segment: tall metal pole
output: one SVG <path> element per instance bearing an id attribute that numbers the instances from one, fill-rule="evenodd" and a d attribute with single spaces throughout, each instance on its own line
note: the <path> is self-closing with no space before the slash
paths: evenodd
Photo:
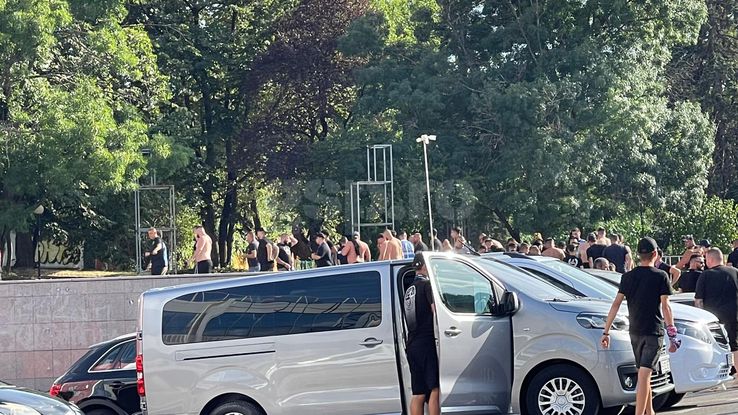
<path id="1" fill-rule="evenodd" d="M 433 232 L 433 224 L 432 213 L 431 198 L 429 178 L 429 172 L 427 150 L 427 146 L 430 141 L 436 141 L 436 135 L 424 135 L 419 138 L 416 141 L 423 144 L 424 157 L 424 161 L 426 181 L 426 185 L 428 206 L 428 210 L 430 230 L 429 229 L 431 244 L 431 250 L 435 251 L 435 238 Z"/>
<path id="2" fill-rule="evenodd" d="M 36 214 L 37 221 L 37 225 L 36 223 L 37 228 L 36 247 L 35 246 L 37 258 L 37 279 L 41 279 L 41 253 L 39 249 L 41 241 L 40 242 L 41 234 L 41 214 Z"/>

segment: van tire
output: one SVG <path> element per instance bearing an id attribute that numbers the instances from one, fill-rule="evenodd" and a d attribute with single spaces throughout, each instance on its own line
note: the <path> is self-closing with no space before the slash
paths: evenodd
<path id="1" fill-rule="evenodd" d="M 117 415 L 114 411 L 106 409 L 94 409 L 93 411 L 87 412 L 83 410 L 83 413 L 84 411 L 86 415 Z"/>
<path id="2" fill-rule="evenodd" d="M 685 394 L 686 393 L 677 393 L 673 391 L 671 392 L 670 392 L 668 396 L 669 396 L 665 403 L 661 406 L 661 409 L 667 409 L 672 407 L 678 404 L 684 398 Z"/>
<path id="3" fill-rule="evenodd" d="M 651 402 L 653 405 L 653 410 L 655 411 L 659 411 L 667 408 L 666 404 L 669 400 L 670 395 L 671 397 L 671 392 L 667 393 L 662 393 L 662 394 L 658 396 L 654 396 Z"/>
<path id="4" fill-rule="evenodd" d="M 539 406 L 539 397 L 544 399 L 559 391 L 567 401 L 567 408 L 562 408 L 561 412 L 554 410 L 546 413 L 552 415 L 564 414 L 568 412 L 563 409 L 568 409 L 569 413 L 585 415 L 597 415 L 600 408 L 600 397 L 595 384 L 585 372 L 574 366 L 563 364 L 558 364 L 546 368 L 537 373 L 531 380 L 526 390 L 525 399 L 527 413 L 533 415 L 540 415 L 544 413 Z"/>
<path id="5" fill-rule="evenodd" d="M 262 411 L 258 408 L 252 404 L 244 401 L 231 401 L 222 404 L 217 407 L 211 411 L 209 415 L 264 415 Z"/>

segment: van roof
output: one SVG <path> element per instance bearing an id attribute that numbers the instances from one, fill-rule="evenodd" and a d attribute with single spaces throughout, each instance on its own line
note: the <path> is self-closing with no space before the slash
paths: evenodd
<path id="1" fill-rule="evenodd" d="M 303 270 L 256 273 L 240 273 L 224 274 L 224 279 L 183 284 L 147 290 L 143 295 L 150 298 L 160 296 L 182 295 L 192 292 L 193 288 L 206 291 L 234 287 L 242 284 L 246 282 L 254 284 L 259 283 L 275 282 L 279 281 L 292 279 L 297 276 L 303 276 L 308 277 L 314 274 L 337 273 L 347 273 L 356 272 L 369 269 L 374 269 L 396 265 L 410 265 L 413 261 L 409 259 L 401 259 L 403 260 L 378 261 Z"/>

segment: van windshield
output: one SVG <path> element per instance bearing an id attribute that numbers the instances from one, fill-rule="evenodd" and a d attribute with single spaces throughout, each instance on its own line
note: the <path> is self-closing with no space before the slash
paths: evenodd
<path id="1" fill-rule="evenodd" d="M 507 288 L 515 291 L 524 293 L 533 298 L 540 300 L 560 300 L 567 301 L 576 298 L 572 295 L 540 279 L 534 275 L 518 268 L 498 261 L 490 258 L 478 258 L 474 261 L 485 270 L 502 282 Z"/>
<path id="2" fill-rule="evenodd" d="M 562 261 L 556 260 L 552 261 L 542 261 L 541 264 L 565 274 L 572 279 L 596 292 L 600 293 L 602 298 L 613 298 L 617 295 L 618 289 L 614 284 L 604 281 L 586 272 L 572 266 Z"/>

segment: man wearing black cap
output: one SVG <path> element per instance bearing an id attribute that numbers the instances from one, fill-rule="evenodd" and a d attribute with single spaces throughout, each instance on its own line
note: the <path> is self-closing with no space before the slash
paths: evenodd
<path id="1" fill-rule="evenodd" d="M 427 400 L 430 415 L 440 415 L 439 384 L 439 366 L 435 338 L 434 319 L 435 309 L 433 295 L 423 255 L 416 256 L 413 262 L 416 272 L 416 277 L 414 282 L 407 290 L 404 297 L 404 309 L 408 332 L 406 352 L 411 374 L 411 380 L 412 398 L 410 407 L 412 415 L 424 415 L 424 404 Z"/>
<path id="2" fill-rule="evenodd" d="M 638 245 L 638 251 L 640 266 L 622 275 L 618 293 L 610 309 L 601 341 L 602 347 L 606 349 L 610 344 L 609 331 L 623 301 L 627 300 L 630 324 L 629 331 L 638 371 L 635 415 L 653 414 L 651 383 L 651 375 L 658 362 L 664 333 L 664 319 L 667 325 L 667 334 L 671 342 L 670 352 L 675 352 L 680 343 L 676 338 L 677 331 L 674 325 L 672 313 L 668 298 L 671 292 L 668 276 L 665 272 L 654 267 L 658 247 L 653 238 L 642 238 Z"/>

